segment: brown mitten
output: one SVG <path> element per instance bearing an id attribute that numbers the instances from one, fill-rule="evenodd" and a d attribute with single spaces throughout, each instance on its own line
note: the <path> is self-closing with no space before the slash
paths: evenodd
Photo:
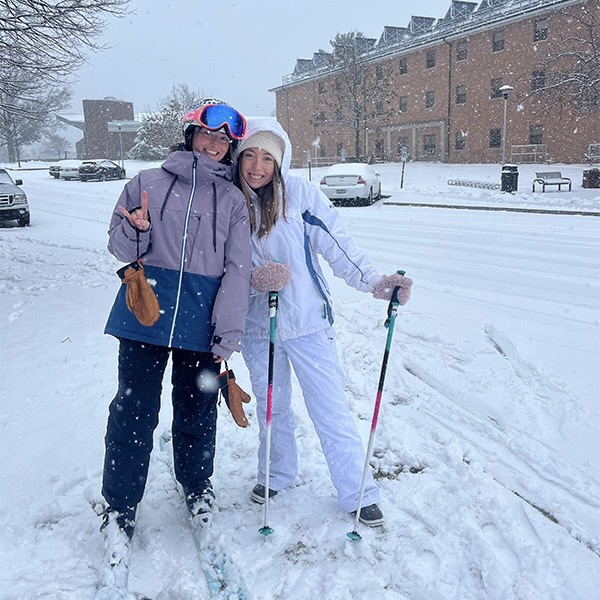
<path id="1" fill-rule="evenodd" d="M 251 397 L 236 383 L 234 371 L 227 368 L 217 377 L 218 386 L 226 404 L 229 409 L 236 424 L 240 427 L 244 428 L 248 426 L 248 422 L 243 407 L 243 403 L 250 403 Z"/>
<path id="2" fill-rule="evenodd" d="M 123 272 L 122 280 L 126 287 L 126 300 L 128 308 L 133 312 L 140 323 L 146 326 L 152 326 L 158 319 L 160 315 L 158 300 L 152 288 L 146 278 L 142 267 L 140 263 L 133 263 L 133 265 L 128 265 Z"/>

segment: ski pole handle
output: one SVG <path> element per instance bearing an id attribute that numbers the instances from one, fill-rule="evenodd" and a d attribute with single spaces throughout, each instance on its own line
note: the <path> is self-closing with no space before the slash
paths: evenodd
<path id="1" fill-rule="evenodd" d="M 394 304 L 399 304 L 398 297 L 398 292 L 400 288 L 399 286 L 396 286 L 393 291 L 392 293 L 391 302 L 396 303 Z M 406 273 L 406 271 L 400 269 L 395 272 L 403 277 Z"/>
<path id="2" fill-rule="evenodd" d="M 388 307 L 387 318 L 384 325 L 387 329 L 389 327 L 391 318 L 396 315 L 398 307 L 400 304 L 398 298 L 398 293 L 400 289 L 400 286 L 397 286 L 393 289 L 390 301 Z M 406 274 L 406 271 L 400 269 L 396 271 L 396 273 L 403 276 Z"/>

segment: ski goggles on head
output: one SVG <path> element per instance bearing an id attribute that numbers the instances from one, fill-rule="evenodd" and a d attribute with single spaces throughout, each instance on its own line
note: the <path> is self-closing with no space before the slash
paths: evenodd
<path id="1" fill-rule="evenodd" d="M 184 129 L 190 125 L 195 125 L 200 126 L 212 131 L 216 131 L 225 127 L 230 137 L 236 140 L 242 140 L 246 131 L 246 122 L 244 117 L 240 113 L 230 106 L 223 104 L 208 104 L 194 110 L 189 111 L 184 115 L 183 122 Z"/>

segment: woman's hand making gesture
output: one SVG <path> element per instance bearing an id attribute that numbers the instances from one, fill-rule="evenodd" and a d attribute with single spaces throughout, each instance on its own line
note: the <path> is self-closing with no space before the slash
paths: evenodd
<path id="1" fill-rule="evenodd" d="M 146 191 L 142 191 L 141 207 L 134 209 L 131 213 L 121 206 L 118 207 L 122 213 L 128 220 L 133 227 L 141 231 L 146 231 L 150 228 L 150 224 L 148 212 L 148 195 Z"/>

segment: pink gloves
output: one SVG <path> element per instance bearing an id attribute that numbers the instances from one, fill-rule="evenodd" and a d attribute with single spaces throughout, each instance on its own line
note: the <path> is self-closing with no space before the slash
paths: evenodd
<path id="1" fill-rule="evenodd" d="M 383 275 L 380 282 L 376 286 L 373 293 L 374 298 L 390 301 L 395 287 L 399 287 L 398 294 L 398 301 L 400 305 L 404 305 L 409 301 L 413 281 L 409 278 L 399 274 L 393 274 L 391 275 Z"/>
<path id="2" fill-rule="evenodd" d="M 259 292 L 279 291 L 289 283 L 291 278 L 291 272 L 289 266 L 285 264 L 271 261 L 252 269 L 251 278 L 251 285 Z"/>

